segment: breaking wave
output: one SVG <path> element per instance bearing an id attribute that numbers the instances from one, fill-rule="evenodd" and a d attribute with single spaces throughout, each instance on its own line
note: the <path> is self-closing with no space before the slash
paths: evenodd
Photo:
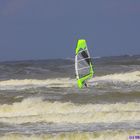
<path id="1" fill-rule="evenodd" d="M 16 80 L 13 79 L 5 81 L 1 81 L 0 84 L 0 88 L 1 90 L 16 89 L 22 89 L 36 87 L 70 87 L 74 86 L 76 82 L 74 82 L 76 81 L 69 78 L 61 78 L 59 79 L 49 79 L 45 80 L 29 79 L 20 80 L 16 79 Z"/>
<path id="2" fill-rule="evenodd" d="M 36 135 L 32 135 L 16 134 L 8 134 L 4 136 L 1 136 L 0 139 L 3 140 L 9 140 L 7 139 L 14 140 L 19 140 L 23 139 L 30 140 L 57 140 L 55 139 L 60 140 L 64 139 L 67 140 L 93 140 L 91 139 L 98 140 L 127 140 L 132 136 L 138 136 L 140 135 L 140 131 L 136 130 L 128 131 L 123 131 L 120 130 L 116 131 L 103 131 L 97 132 L 99 131 L 95 132 L 71 132 L 55 134 L 48 134 Z"/>
<path id="3" fill-rule="evenodd" d="M 139 82 L 140 84 L 140 71 L 134 71 L 134 72 L 120 73 L 112 74 L 99 77 L 96 77 L 91 80 L 92 81 L 105 81 L 120 82 L 127 82 L 125 83 L 134 82 Z"/>
<path id="4" fill-rule="evenodd" d="M 85 123 L 104 122 L 113 122 L 136 121 L 140 121 L 140 103 L 128 103 L 124 104 L 120 103 L 112 104 L 89 104 L 85 105 L 75 104 L 69 102 L 65 103 L 57 102 L 50 102 L 44 101 L 40 98 L 27 98 L 29 99 L 25 99 L 21 102 L 17 102 L 10 105 L 6 104 L 2 105 L 0 105 L 0 122 L 8 123 L 12 123 L 19 124 L 31 122 L 32 123 L 37 122 L 58 123 Z"/>
<path id="5" fill-rule="evenodd" d="M 14 80 L 14 79 L 4 81 L 0 81 L 0 89 L 3 90 L 7 90 L 14 89 L 18 90 L 19 89 L 23 89 L 35 87 L 72 87 L 76 86 L 76 81 L 75 79 L 65 78 L 59 78 L 57 79 L 49 79 L 43 80 L 31 79 L 17 80 L 19 79 Z M 96 76 L 92 79 L 90 81 L 91 86 L 92 84 L 97 85 L 95 84 L 100 84 L 100 82 L 108 83 L 109 82 L 116 83 L 121 82 L 129 84 L 136 83 L 134 84 L 139 84 L 140 82 L 140 71 L 133 71 L 135 72 L 119 73 L 113 74 L 102 76 Z"/>

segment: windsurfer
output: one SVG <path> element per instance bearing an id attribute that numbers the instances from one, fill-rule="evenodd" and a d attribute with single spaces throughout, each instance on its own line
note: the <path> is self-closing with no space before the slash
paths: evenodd
<path id="1" fill-rule="evenodd" d="M 85 87 L 87 88 L 88 87 L 85 81 L 84 83 Z"/>

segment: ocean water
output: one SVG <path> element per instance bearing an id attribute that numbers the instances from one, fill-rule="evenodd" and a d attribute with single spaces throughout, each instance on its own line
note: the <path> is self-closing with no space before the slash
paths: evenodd
<path id="1" fill-rule="evenodd" d="M 76 84 L 74 66 L 74 61 L 71 59 L 37 60 L 6 62 L 0 62 L 0 140 L 78 140 L 121 140 L 140 139 L 140 55 L 129 56 L 128 54 L 123 56 L 109 57 L 102 57 L 93 59 L 96 71 L 94 76 L 88 83 L 88 88 L 78 89 Z"/>

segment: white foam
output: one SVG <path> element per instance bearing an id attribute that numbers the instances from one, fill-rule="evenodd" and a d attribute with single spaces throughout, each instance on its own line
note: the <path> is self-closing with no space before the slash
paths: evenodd
<path id="1" fill-rule="evenodd" d="M 48 102 L 44 101 L 40 98 L 29 98 L 27 99 L 26 99 L 21 102 L 14 103 L 11 105 L 0 105 L 0 122 L 20 124 L 30 122 L 44 122 L 51 123 L 49 122 L 58 123 L 89 123 L 100 122 L 104 122 L 108 123 L 113 122 L 136 121 L 140 121 L 140 103 L 128 103 L 124 104 L 120 103 L 112 104 L 93 104 L 79 105 L 68 102 L 67 103 L 55 102 Z"/>
<path id="2" fill-rule="evenodd" d="M 44 80 L 30 79 L 26 79 L 22 80 L 14 79 L 4 81 L 0 81 L 0 88 L 1 90 L 5 89 L 3 90 L 8 89 L 6 90 L 11 89 L 22 89 L 36 87 L 70 87 L 75 85 L 76 83 L 76 81 L 69 78 L 58 78 L 56 79 L 48 79 Z"/>
<path id="3" fill-rule="evenodd" d="M 129 140 L 129 137 L 132 136 L 140 136 L 140 131 L 138 130 L 124 130 L 126 131 L 122 130 L 117 130 L 111 131 L 105 130 L 107 131 L 93 132 L 68 132 L 56 134 L 55 135 L 53 134 L 42 134 L 38 135 L 32 134 L 33 135 L 16 134 L 7 134 L 3 136 L 0 137 L 1 140 Z"/>
<path id="4" fill-rule="evenodd" d="M 7 90 L 14 89 L 18 90 L 19 89 L 23 89 L 35 87 L 76 87 L 77 83 L 76 84 L 76 79 L 66 78 L 58 78 L 56 79 L 48 79 L 44 80 L 30 79 L 26 79 L 22 80 L 14 79 L 4 81 L 0 81 L 0 90 Z M 100 84 L 100 82 L 105 82 L 103 83 L 111 82 L 115 83 L 122 82 L 129 84 L 135 83 L 139 84 L 140 82 L 140 71 L 133 71 L 135 72 L 119 73 L 113 74 L 102 76 L 96 76 L 92 78 L 89 82 L 91 85 Z"/>
<path id="5" fill-rule="evenodd" d="M 92 82 L 105 81 L 105 82 L 109 81 L 116 82 L 127 82 L 125 83 L 134 82 L 139 82 L 140 84 L 140 71 L 135 71 L 133 72 L 119 73 L 112 74 L 98 77 L 95 77 L 91 80 L 89 81 Z"/>

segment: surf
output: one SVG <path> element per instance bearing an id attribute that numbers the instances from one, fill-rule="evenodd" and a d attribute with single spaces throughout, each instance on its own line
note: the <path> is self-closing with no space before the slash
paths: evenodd
<path id="1" fill-rule="evenodd" d="M 122 130 L 116 130 L 112 131 L 106 130 L 108 131 L 104 131 L 88 132 L 67 132 L 63 133 L 63 132 L 55 134 L 40 134 L 42 135 L 36 134 L 32 134 L 28 135 L 24 134 L 17 134 L 15 133 L 11 134 L 7 134 L 3 136 L 0 136 L 0 139 L 3 140 L 8 140 L 6 139 L 15 140 L 19 140 L 23 139 L 30 140 L 57 140 L 55 139 L 60 140 L 64 139 L 67 140 L 84 140 L 88 139 L 101 140 L 128 140 L 130 136 L 139 136 L 140 132 L 139 130 L 124 130 L 126 131 Z"/>
<path id="2" fill-rule="evenodd" d="M 23 80 L 17 79 L 13 79 L 0 81 L 0 90 L 19 90 L 31 88 L 44 87 L 76 87 L 76 80 L 68 77 L 69 78 L 63 78 L 47 79 L 43 80 L 33 79 L 21 79 Z M 96 76 L 92 79 L 89 80 L 89 85 L 95 86 L 102 83 L 111 83 L 116 84 L 117 87 L 118 85 L 118 83 L 125 83 L 132 86 L 134 84 L 139 84 L 140 82 L 140 71 L 131 71 L 133 72 L 118 73 L 112 74 L 101 76 Z"/>
<path id="3" fill-rule="evenodd" d="M 13 123 L 17 124 L 28 123 L 40 122 L 55 123 L 84 123 L 105 122 L 112 122 L 135 121 L 140 121 L 140 103 L 129 102 L 124 104 L 123 103 L 109 104 L 83 104 L 85 105 L 70 103 L 72 102 L 61 103 L 63 102 L 52 102 L 44 101 L 43 99 L 39 98 L 27 98 L 29 99 L 25 99 L 21 102 L 17 102 L 10 105 L 6 104 L 2 105 L 0 105 L 0 122 L 7 123 Z"/>

